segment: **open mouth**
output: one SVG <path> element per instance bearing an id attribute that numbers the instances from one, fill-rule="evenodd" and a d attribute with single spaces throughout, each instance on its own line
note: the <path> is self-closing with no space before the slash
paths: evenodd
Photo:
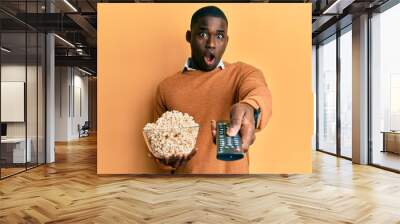
<path id="1" fill-rule="evenodd" d="M 212 53 L 206 53 L 205 57 L 204 55 L 204 60 L 207 65 L 210 66 L 214 64 L 215 60 L 215 55 Z"/>

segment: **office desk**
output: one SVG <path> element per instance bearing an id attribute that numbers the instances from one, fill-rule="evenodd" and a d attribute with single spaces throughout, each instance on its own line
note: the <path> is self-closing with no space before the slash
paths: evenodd
<path id="1" fill-rule="evenodd" d="M 382 152 L 390 152 L 400 154 L 400 132 L 398 131 L 385 131 L 380 133 L 383 133 L 383 148 Z"/>
<path id="2" fill-rule="evenodd" d="M 27 149 L 25 154 L 25 138 L 7 138 L 5 139 L 1 139 L 1 154 L 2 160 L 5 160 L 5 163 L 20 163 L 31 162 L 31 146 L 32 142 L 30 138 L 27 138 Z"/>

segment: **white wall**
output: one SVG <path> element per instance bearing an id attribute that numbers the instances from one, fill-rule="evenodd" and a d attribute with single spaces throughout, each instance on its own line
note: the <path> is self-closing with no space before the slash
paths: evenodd
<path id="1" fill-rule="evenodd" d="M 78 124 L 83 125 L 88 119 L 88 78 L 81 72 L 75 68 L 69 67 L 56 67 L 55 102 L 55 121 L 56 125 L 55 138 L 56 141 L 70 141 L 79 137 L 78 128 Z"/>
<path id="2" fill-rule="evenodd" d="M 78 137 L 79 133 L 77 128 L 78 124 L 83 125 L 85 121 L 88 121 L 88 77 L 86 76 L 84 77 L 80 75 L 83 73 L 78 73 L 78 76 L 76 73 L 77 70 L 75 70 L 74 81 L 73 86 L 74 84 L 74 101 L 75 99 L 74 105 L 74 109 L 75 113 L 73 113 L 72 125 L 73 129 L 71 134 L 76 137 Z M 81 111 L 78 110 L 80 109 Z"/>
<path id="3" fill-rule="evenodd" d="M 69 94 L 68 96 L 69 90 L 69 85 L 70 81 L 69 69 L 66 67 L 56 67 L 55 70 L 55 141 L 68 141 L 68 131 L 69 127 L 68 123 L 69 111 L 68 112 L 69 106 Z"/>

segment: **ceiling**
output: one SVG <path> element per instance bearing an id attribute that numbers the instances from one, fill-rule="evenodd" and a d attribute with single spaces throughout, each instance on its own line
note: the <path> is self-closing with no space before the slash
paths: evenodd
<path id="1" fill-rule="evenodd" d="M 47 5 L 45 0 L 34 1 L 10 0 L 0 0 L 0 22 L 2 33 L 2 45 L 14 49 L 16 54 L 20 51 L 21 54 L 25 53 L 25 41 L 24 34 L 26 29 L 29 32 L 55 32 L 60 38 L 55 38 L 56 50 L 56 65 L 80 66 L 96 72 L 97 44 L 97 3 L 153 2 L 164 3 L 178 1 L 160 0 L 60 0 L 47 0 Z M 337 21 L 341 20 L 341 26 L 345 26 L 351 23 L 351 17 L 367 10 L 375 8 L 388 0 L 269 0 L 265 1 L 257 0 L 250 1 L 233 1 L 237 2 L 301 3 L 312 3 L 312 27 L 313 42 L 315 43 L 335 32 L 337 28 Z M 36 47 L 35 43 L 28 43 L 27 53 L 33 52 Z M 203 1 L 187 0 L 184 2 L 233 2 L 231 1 Z M 70 44 L 67 43 L 61 39 L 67 40 Z"/>

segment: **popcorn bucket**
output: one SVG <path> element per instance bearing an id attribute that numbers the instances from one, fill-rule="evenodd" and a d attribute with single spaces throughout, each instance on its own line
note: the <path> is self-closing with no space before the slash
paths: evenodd
<path id="1" fill-rule="evenodd" d="M 144 129 L 143 132 L 144 139 L 149 151 L 152 155 L 154 157 L 158 159 L 164 159 L 167 157 L 175 155 L 187 155 L 191 153 L 195 148 L 199 130 L 199 126 L 193 126 L 189 127 L 178 127 L 158 129 Z"/>

